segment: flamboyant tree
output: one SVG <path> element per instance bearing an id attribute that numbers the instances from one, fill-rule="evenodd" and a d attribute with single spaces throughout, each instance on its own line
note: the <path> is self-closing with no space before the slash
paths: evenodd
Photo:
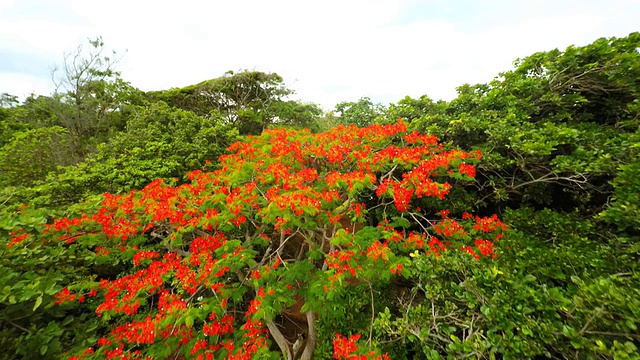
<path id="1" fill-rule="evenodd" d="M 322 339 L 331 339 L 336 359 L 388 358 L 377 350 L 372 328 L 376 310 L 372 287 L 411 275 L 411 263 L 416 256 L 429 257 L 435 262 L 452 251 L 461 251 L 481 261 L 489 261 L 499 253 L 498 245 L 506 226 L 496 217 L 479 217 L 466 213 L 459 219 L 437 206 L 451 190 L 450 179 L 469 180 L 475 176 L 475 165 L 481 153 L 442 149 L 434 136 L 408 131 L 402 121 L 388 125 L 375 125 L 365 128 L 342 126 L 324 133 L 277 129 L 232 145 L 228 154 L 220 157 L 217 171 L 191 171 L 190 182 L 174 187 L 158 179 L 141 190 L 122 195 L 105 194 L 101 203 L 77 217 L 61 218 L 34 230 L 14 233 L 9 245 L 15 247 L 54 240 L 67 246 L 89 248 L 96 254 L 86 258 L 89 267 L 98 264 L 121 264 L 126 270 L 109 278 L 73 283 L 56 295 L 56 304 L 79 302 L 95 303 L 95 313 L 112 327 L 91 348 L 68 354 L 74 358 L 221 358 L 240 359 L 277 357 L 310 359 Z M 317 323 L 348 301 L 345 289 L 359 286 L 367 290 L 357 295 L 370 302 L 367 316 L 372 322 L 345 337 L 324 325 L 322 334 Z"/>

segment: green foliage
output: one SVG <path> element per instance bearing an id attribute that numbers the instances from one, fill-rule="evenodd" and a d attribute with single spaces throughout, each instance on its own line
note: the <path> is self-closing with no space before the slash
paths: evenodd
<path id="1" fill-rule="evenodd" d="M 618 277 L 598 278 L 584 283 L 575 275 L 576 286 L 573 296 L 566 294 L 564 288 L 543 284 L 522 265 L 532 265 L 524 254 L 505 254 L 492 266 L 483 266 L 464 257 L 449 256 L 433 261 L 421 255 L 415 257 L 412 265 L 417 275 L 415 288 L 399 300 L 401 311 L 395 313 L 387 308 L 378 314 L 376 321 L 377 330 L 390 336 L 394 341 L 405 343 L 426 358 L 441 359 L 445 353 L 448 358 L 493 358 L 499 356 L 511 359 L 553 357 L 595 359 L 600 357 L 633 358 L 637 355 L 634 343 L 638 340 L 636 330 L 639 307 L 637 280 Z M 509 244 L 521 244 L 520 239 L 510 239 Z"/>
<path id="2" fill-rule="evenodd" d="M 515 70 L 506 72 L 488 85 L 465 85 L 459 88 L 459 96 L 449 104 L 434 104 L 429 101 L 405 100 L 391 108 L 396 114 L 409 115 L 417 129 L 427 130 L 467 149 L 480 149 L 485 155 L 481 168 L 479 206 L 500 207 L 510 203 L 522 203 L 530 205 L 589 209 L 594 214 L 599 211 L 610 189 L 605 179 L 613 177 L 619 165 L 632 161 L 634 152 L 630 151 L 629 133 L 637 130 L 639 123 L 637 99 L 640 94 L 637 83 L 640 70 L 640 54 L 635 50 L 640 44 L 640 34 L 634 33 L 624 39 L 601 39 L 585 47 L 570 47 L 563 52 L 557 50 L 539 53 L 517 61 Z"/>
<path id="3" fill-rule="evenodd" d="M 374 291 L 365 284 L 360 285 L 345 289 L 341 293 L 335 294 L 327 310 L 322 313 L 318 320 L 318 335 L 319 333 L 318 346 L 314 352 L 315 358 L 332 358 L 333 348 L 331 343 L 336 333 L 344 334 L 355 333 L 367 333 L 369 330 L 371 301 L 364 295 L 368 295 L 370 291 Z M 379 294 L 378 288 L 375 293 Z"/>
<path id="4" fill-rule="evenodd" d="M 322 110 L 315 104 L 311 103 L 304 103 L 297 101 L 278 101 L 273 107 L 277 117 L 274 121 L 273 127 L 307 128 L 314 132 L 320 131 L 319 118 L 322 114 Z"/>
<path id="5" fill-rule="evenodd" d="M 23 248 L 6 246 L 11 233 L 19 230 L 32 230 L 42 229 L 51 212 L 23 207 L 14 213 L 9 213 L 5 210 L 0 215 L 0 344 L 2 348 L 0 359 L 30 359 L 57 358 L 73 346 L 88 346 L 94 342 L 97 331 L 101 326 L 91 315 L 96 306 L 85 303 L 70 304 L 63 306 L 54 306 L 55 294 L 70 283 L 88 279 L 93 269 L 93 261 L 96 257 L 90 247 L 69 245 L 60 242 L 36 241 L 30 238 Z M 100 276 L 108 276 L 105 272 Z"/>
<path id="6" fill-rule="evenodd" d="M 448 105 L 446 102 L 440 101 L 434 103 L 428 96 L 424 95 L 417 99 L 414 99 L 407 96 L 396 103 L 390 104 L 388 110 L 383 113 L 383 117 L 378 119 L 379 121 L 388 122 L 393 122 L 400 118 L 412 122 L 417 119 L 420 119 L 420 122 L 428 122 L 436 120 L 437 117 L 441 117 L 444 113 Z M 439 136 L 443 134 L 435 134 Z"/>
<path id="7" fill-rule="evenodd" d="M 11 141 L 14 133 L 21 131 L 27 130 L 27 127 L 20 123 L 17 123 L 13 118 L 16 106 L 18 103 L 17 97 L 2 92 L 0 95 L 0 148 Z"/>
<path id="8" fill-rule="evenodd" d="M 170 107 L 163 103 L 155 103 L 140 109 L 128 120 L 127 129 L 99 147 L 97 153 L 86 162 L 91 173 L 100 175 L 99 182 L 94 185 L 96 190 L 117 193 L 142 187 L 154 179 L 163 178 L 184 177 L 187 171 L 204 168 L 208 159 L 217 159 L 229 145 L 237 140 L 237 133 L 234 128 L 223 124 L 220 118 L 205 119 L 190 112 Z"/>
<path id="9" fill-rule="evenodd" d="M 11 108 L 18 104 L 19 102 L 16 96 L 6 93 L 0 93 L 0 108 L 4 109 Z"/>
<path id="10" fill-rule="evenodd" d="M 146 95 L 150 101 L 163 101 L 172 106 L 191 111 L 203 117 L 216 117 L 221 116 L 229 124 L 237 128 L 241 135 L 257 135 L 274 123 L 280 123 L 305 127 L 309 123 L 308 119 L 315 116 L 318 108 L 284 101 L 285 96 L 292 94 L 292 90 L 286 88 L 281 77 L 274 73 L 266 73 L 246 70 L 238 73 L 231 71 L 227 72 L 225 76 L 182 88 L 148 93 Z"/>
<path id="11" fill-rule="evenodd" d="M 113 137 L 108 143 L 101 144 L 95 153 L 91 155 L 82 163 L 64 168 L 61 173 L 50 176 L 45 184 L 31 191 L 31 197 L 41 205 L 56 206 L 71 204 L 93 195 L 101 194 L 105 192 L 120 193 L 143 187 L 154 179 L 161 178 L 169 180 L 175 178 L 184 180 L 187 170 L 206 168 L 209 159 L 214 159 L 223 153 L 225 148 L 238 139 L 236 129 L 228 125 L 224 125 L 221 119 L 212 118 L 206 119 L 188 111 L 172 108 L 160 101 L 145 107 L 138 108 L 128 120 L 127 129 Z"/>
<path id="12" fill-rule="evenodd" d="M 63 105 L 53 109 L 57 123 L 69 130 L 72 135 L 74 149 L 78 157 L 83 158 L 94 150 L 97 144 L 106 141 L 113 132 L 124 129 L 129 106 L 139 101 L 139 91 L 120 78 L 120 73 L 115 69 L 118 59 L 115 51 L 110 55 L 106 55 L 103 40 L 99 37 L 88 41 L 88 50 L 81 45 L 72 53 L 66 54 L 61 74 L 55 69 L 53 75 L 57 90 L 54 97 L 59 99 Z"/>
<path id="13" fill-rule="evenodd" d="M 640 163 L 636 162 L 620 165 L 619 172 L 612 181 L 613 189 L 613 197 L 609 207 L 600 214 L 601 218 L 623 230 L 626 229 L 640 229 L 640 180 Z M 631 145 L 629 151 L 630 158 L 634 158 L 638 159 L 640 156 L 640 130 L 633 135 L 635 135 L 635 139 Z"/>
<path id="14" fill-rule="evenodd" d="M 72 112 L 72 108 L 62 100 L 61 96 L 56 94 L 49 96 L 39 95 L 37 96 L 32 94 L 25 99 L 21 104 L 15 107 L 11 120 L 13 123 L 20 124 L 25 127 L 31 129 L 36 128 L 56 126 L 64 127 L 68 130 L 60 119 L 63 114 Z"/>
<path id="15" fill-rule="evenodd" d="M 14 133 L 12 140 L 0 149 L 0 185 L 5 186 L 31 186 L 45 179 L 48 174 L 56 170 L 58 166 L 73 164 L 73 153 L 68 132 L 60 127 L 54 126 L 45 128 L 40 128 Z"/>
<path id="16" fill-rule="evenodd" d="M 376 120 L 386 109 L 384 106 L 378 103 L 374 104 L 369 97 L 363 97 L 356 102 L 342 102 L 336 105 L 335 111 L 340 114 L 337 118 L 337 124 L 354 125 L 361 127 L 372 125 Z"/>
<path id="17" fill-rule="evenodd" d="M 440 263 L 415 261 L 420 276 L 412 290 L 413 297 L 425 299 L 407 303 L 408 312 L 378 314 L 379 330 L 393 336 L 405 336 L 415 349 L 428 358 L 440 358 L 445 352 L 449 357 L 508 358 L 637 358 L 637 321 L 640 305 L 638 269 L 639 189 L 638 145 L 640 78 L 640 34 L 634 32 L 625 38 L 599 39 L 591 45 L 544 52 L 516 61 L 514 70 L 503 73 L 489 84 L 465 85 L 458 88 L 458 97 L 449 103 L 433 102 L 425 96 L 418 99 L 406 98 L 391 106 L 381 121 L 388 121 L 398 116 L 408 118 L 414 128 L 432 133 L 467 150 L 478 149 L 483 152 L 476 183 L 452 194 L 453 208 L 500 212 L 520 234 L 504 241 L 510 248 L 491 270 L 470 268 L 468 264 L 440 267 Z"/>

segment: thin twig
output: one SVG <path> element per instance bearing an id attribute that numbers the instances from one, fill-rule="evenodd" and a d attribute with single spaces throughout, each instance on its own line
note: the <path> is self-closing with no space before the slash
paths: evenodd
<path id="1" fill-rule="evenodd" d="M 9 320 L 7 320 L 9 323 L 17 328 L 26 332 L 29 334 L 31 334 L 31 332 L 27 329 L 17 324 L 16 324 Z"/>
<path id="2" fill-rule="evenodd" d="M 370 327 L 369 332 L 368 345 L 371 345 L 372 341 L 373 329 L 375 317 L 375 313 L 374 296 L 372 286 L 370 281 L 367 281 L 367 282 L 369 289 L 371 300 L 371 316 Z"/>

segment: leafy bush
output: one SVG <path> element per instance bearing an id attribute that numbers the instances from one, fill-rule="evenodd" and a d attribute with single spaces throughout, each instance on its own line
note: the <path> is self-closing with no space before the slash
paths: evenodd
<path id="1" fill-rule="evenodd" d="M 220 119 L 206 119 L 188 111 L 172 108 L 161 102 L 157 102 L 145 107 L 140 107 L 129 121 L 125 131 L 116 135 L 108 142 L 99 146 L 96 153 L 92 154 L 82 163 L 64 168 L 60 173 L 53 174 L 37 187 L 22 190 L 35 205 L 60 207 L 76 203 L 88 197 L 106 192 L 121 193 L 142 187 L 158 178 L 169 180 L 174 178 L 185 180 L 185 173 L 189 170 L 206 168 L 210 158 L 214 159 L 223 153 L 225 148 L 238 138 L 237 131 L 230 126 L 221 124 Z"/>
<path id="2" fill-rule="evenodd" d="M 0 149 L 0 184 L 7 186 L 31 186 L 43 180 L 51 172 L 56 171 L 57 167 L 73 163 L 73 155 L 68 132 L 63 128 L 55 126 L 54 127 L 40 128 L 14 133 L 12 140 Z"/>

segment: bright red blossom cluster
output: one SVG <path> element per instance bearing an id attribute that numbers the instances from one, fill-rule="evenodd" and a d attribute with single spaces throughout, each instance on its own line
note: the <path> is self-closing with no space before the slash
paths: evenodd
<path id="1" fill-rule="evenodd" d="M 334 359 L 347 360 L 391 360 L 387 354 L 378 355 L 375 351 L 363 352 L 359 351 L 359 347 L 356 342 L 360 339 L 360 334 L 351 335 L 348 339 L 339 334 L 335 334 L 335 338 L 333 342 L 334 351 L 333 356 Z"/>

